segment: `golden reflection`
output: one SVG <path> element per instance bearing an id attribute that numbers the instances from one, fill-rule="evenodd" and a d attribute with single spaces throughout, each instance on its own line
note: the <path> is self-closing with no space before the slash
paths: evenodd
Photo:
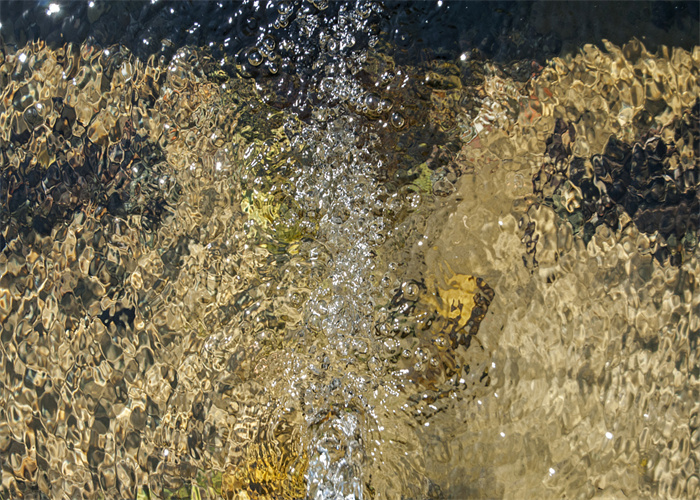
<path id="1" fill-rule="evenodd" d="M 323 33 L 317 67 L 328 69 L 312 89 L 276 63 L 275 40 L 267 38 L 241 61 L 215 61 L 207 49 L 185 47 L 169 61 L 139 60 L 125 48 L 67 44 L 52 50 L 40 41 L 6 53 L 0 67 L 1 228 L 0 269 L 1 362 L 0 450 L 5 460 L 0 497 L 22 498 L 37 490 L 51 498 L 301 498 L 337 494 L 367 498 L 560 497 L 574 495 L 694 497 L 699 486 L 696 462 L 698 292 L 698 77 L 700 50 L 663 49 L 651 55 L 637 39 L 619 48 L 608 42 L 554 60 L 521 82 L 495 63 L 470 59 L 400 66 L 383 46 L 348 59 L 329 57 L 354 29 L 365 30 L 360 5 L 344 13 L 336 34 Z M 239 67 L 240 75 L 223 72 L 224 63 Z M 316 30 L 311 14 L 304 29 Z"/>

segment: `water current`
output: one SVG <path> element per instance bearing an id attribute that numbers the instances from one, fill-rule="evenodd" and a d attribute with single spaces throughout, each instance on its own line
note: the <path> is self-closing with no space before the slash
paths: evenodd
<path id="1" fill-rule="evenodd" d="M 0 6 L 0 499 L 239 499 L 694 498 L 700 495 L 700 292 L 700 53 L 697 5 L 636 3 L 606 7 L 612 22 L 577 16 L 566 4 L 391 3 L 371 2 L 95 2 L 43 2 Z"/>

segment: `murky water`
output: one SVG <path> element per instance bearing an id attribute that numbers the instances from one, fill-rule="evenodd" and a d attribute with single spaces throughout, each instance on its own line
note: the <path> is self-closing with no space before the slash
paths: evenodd
<path id="1" fill-rule="evenodd" d="M 555 498 L 695 498 L 700 487 L 699 241 L 700 228 L 700 52 L 696 4 L 634 4 L 605 12 L 620 18 L 598 23 L 562 3 L 518 4 L 275 2 L 122 4 L 96 2 L 15 4 L 0 11 L 0 83 L 0 362 L 0 498 L 290 498 L 332 499 Z M 565 18 L 580 25 L 571 35 L 556 22 Z M 611 36 L 600 36 L 611 24 L 621 28 Z"/>

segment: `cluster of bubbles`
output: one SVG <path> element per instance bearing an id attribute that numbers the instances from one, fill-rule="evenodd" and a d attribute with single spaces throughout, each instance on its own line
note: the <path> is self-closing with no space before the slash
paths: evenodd
<path id="1" fill-rule="evenodd" d="M 386 396 L 401 400 L 415 392 L 411 385 L 441 393 L 433 384 L 459 387 L 461 360 L 442 360 L 441 352 L 468 348 L 470 341 L 458 338 L 464 325 L 455 323 L 453 345 L 435 334 L 447 326 L 432 323 L 440 314 L 431 306 L 424 306 L 425 317 L 416 324 L 399 319 L 413 314 L 413 306 L 403 308 L 402 278 L 408 271 L 410 262 L 387 257 L 392 249 L 404 254 L 425 230 L 421 221 L 408 217 L 421 206 L 426 193 L 410 176 L 395 176 L 401 165 L 386 164 L 385 151 L 389 149 L 382 139 L 387 123 L 395 130 L 402 129 L 407 121 L 379 91 L 366 88 L 366 81 L 374 81 L 374 75 L 360 73 L 367 59 L 365 49 L 352 50 L 371 9 L 364 5 L 338 13 L 331 30 L 319 26 L 320 20 L 307 15 L 299 17 L 299 25 L 307 37 L 320 39 L 317 59 L 306 63 L 325 76 L 281 75 L 276 77 L 251 74 L 261 102 L 275 109 L 292 109 L 297 115 L 280 123 L 282 141 L 261 141 L 248 152 L 244 177 L 246 209 L 258 226 L 253 231 L 267 249 L 275 253 L 282 279 L 271 292 L 281 295 L 274 303 L 275 312 L 285 309 L 285 334 L 298 345 L 293 355 L 285 355 L 282 382 L 270 391 L 289 407 L 300 407 L 305 419 L 310 452 L 308 475 L 310 494 L 313 498 L 362 497 L 368 480 L 368 465 L 386 466 L 379 450 L 375 460 L 363 444 L 370 441 L 370 433 L 380 427 L 373 409 L 386 404 Z M 382 71 L 381 83 L 401 99 L 408 99 L 401 89 L 408 83 L 408 75 Z M 465 296 L 456 301 L 467 318 L 474 305 L 469 289 L 456 287 Z M 279 41 L 287 54 L 304 54 L 306 37 L 297 42 Z M 474 334 L 493 295 L 488 290 L 472 326 Z M 412 403 L 403 409 L 409 422 L 422 415 Z M 436 294 L 426 289 L 412 292 L 406 301 L 416 302 L 418 296 Z M 332 441 L 340 454 L 328 448 L 327 440 Z M 303 109 L 309 102 L 313 105 L 308 113 Z M 378 399 L 377 390 L 388 393 Z"/>

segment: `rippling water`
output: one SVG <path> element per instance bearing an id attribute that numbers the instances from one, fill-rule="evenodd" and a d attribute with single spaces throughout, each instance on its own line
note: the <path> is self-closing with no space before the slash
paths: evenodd
<path id="1" fill-rule="evenodd" d="M 700 54 L 697 4 L 669 4 L 382 3 L 378 2 L 109 3 L 97 1 L 0 5 L 0 362 L 0 498 L 225 498 L 230 499 L 695 498 L 700 487 L 699 312 L 700 158 Z"/>

